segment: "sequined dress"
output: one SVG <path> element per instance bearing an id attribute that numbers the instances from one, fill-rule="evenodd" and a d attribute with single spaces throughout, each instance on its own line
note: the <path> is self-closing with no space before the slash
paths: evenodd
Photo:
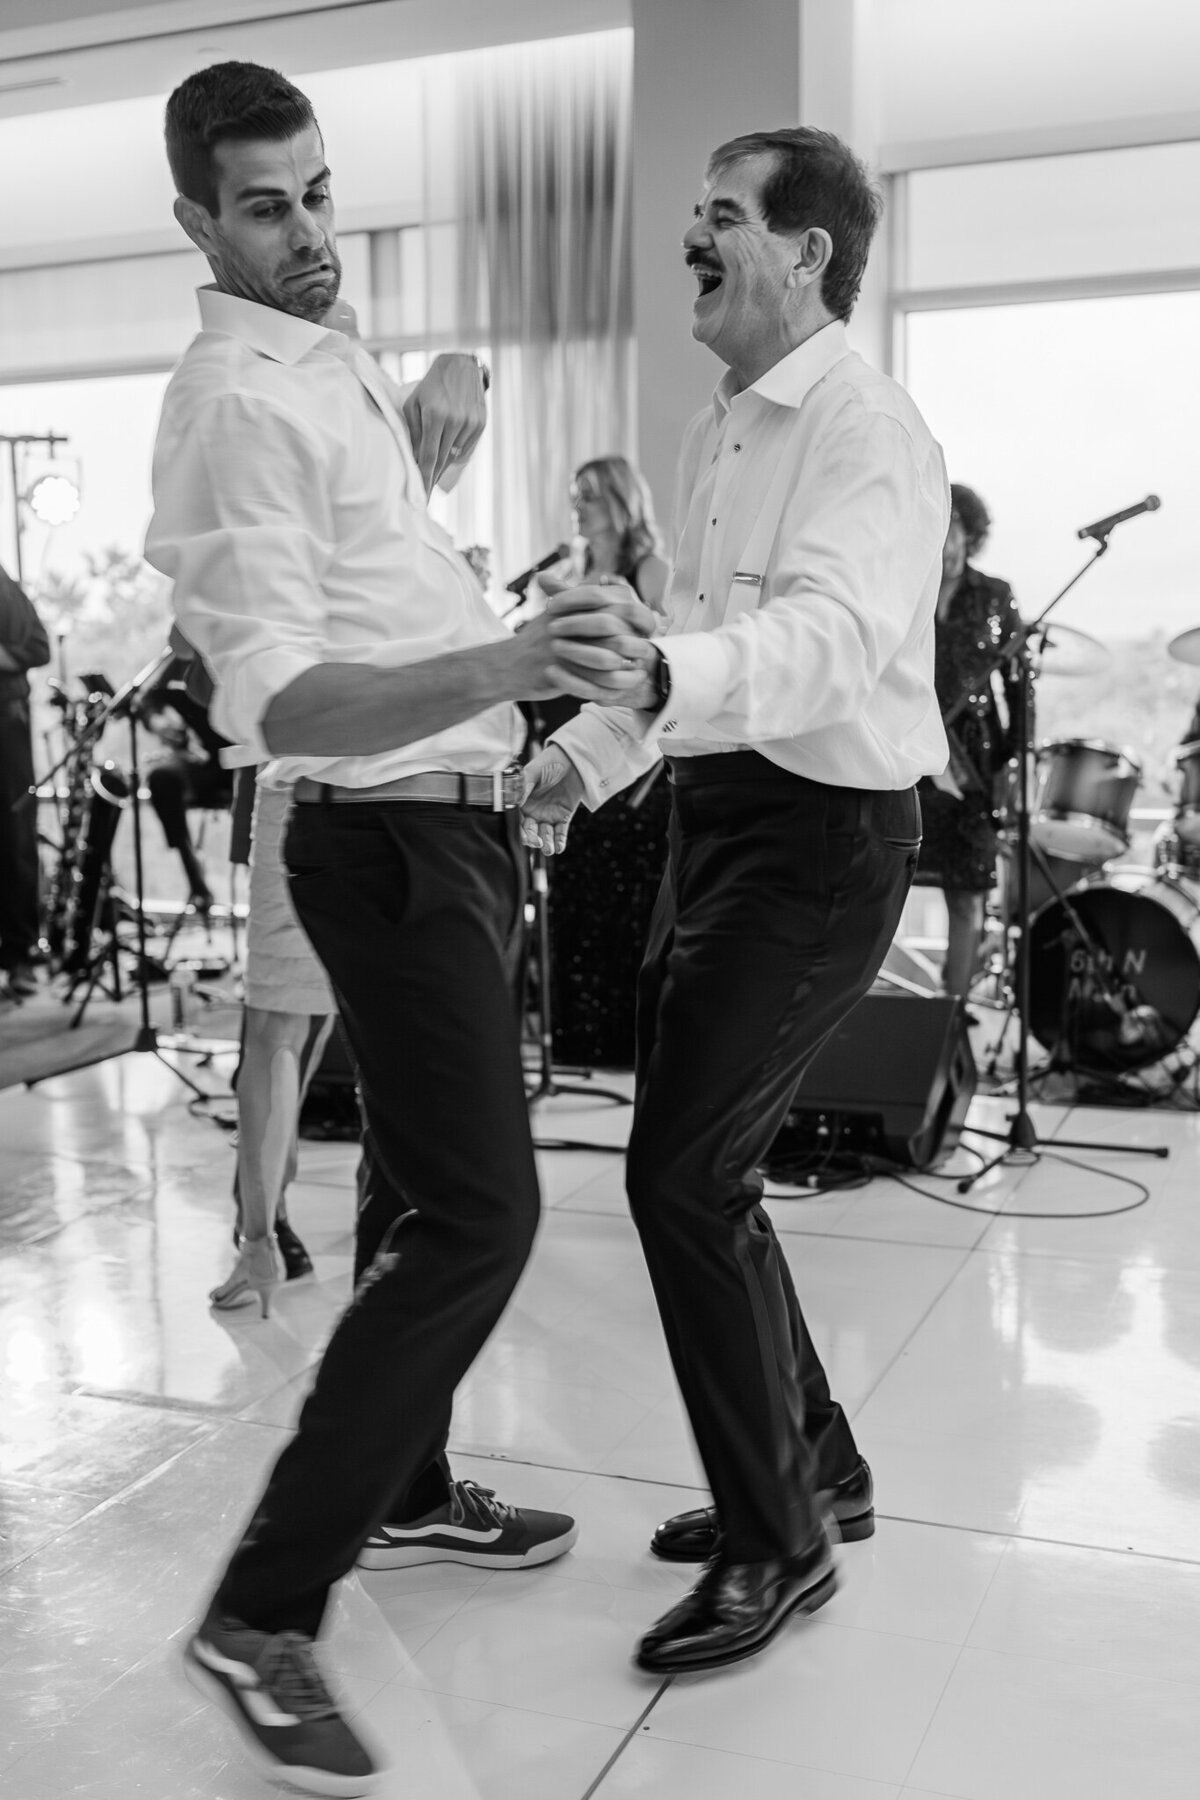
<path id="1" fill-rule="evenodd" d="M 974 775 L 962 799 L 941 792 L 927 777 L 918 785 L 924 831 L 918 872 L 952 891 L 988 892 L 994 884 L 998 839 L 993 806 L 994 778 L 1011 754 L 1011 723 L 1017 692 L 1006 667 L 986 678 L 986 665 L 1000 645 L 1020 627 L 1020 618 L 1008 583 L 966 566 L 945 618 L 937 621 L 935 644 L 935 686 L 943 718 L 964 691 L 971 696 L 950 725 Z M 1006 706 L 1003 716 L 997 694 L 1003 694 Z"/>
<path id="2" fill-rule="evenodd" d="M 648 784 L 641 779 L 593 812 L 581 805 L 571 824 L 566 853 L 549 860 L 549 919 L 551 940 L 553 1055 L 559 1065 L 593 1067 L 631 1067 L 634 1063 L 636 986 L 651 915 L 665 865 L 670 804 L 669 782 L 660 764 L 657 778 Z M 565 697 L 540 703 L 546 737 L 579 710 L 579 703 Z M 626 573 L 636 586 L 636 572 Z"/>

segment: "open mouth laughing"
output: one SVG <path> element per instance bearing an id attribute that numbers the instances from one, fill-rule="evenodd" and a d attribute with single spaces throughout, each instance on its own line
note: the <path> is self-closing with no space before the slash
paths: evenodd
<path id="1" fill-rule="evenodd" d="M 687 257 L 688 265 L 698 280 L 698 298 L 704 298 L 716 292 L 722 284 L 723 273 L 720 267 L 698 255 L 692 254 Z"/>

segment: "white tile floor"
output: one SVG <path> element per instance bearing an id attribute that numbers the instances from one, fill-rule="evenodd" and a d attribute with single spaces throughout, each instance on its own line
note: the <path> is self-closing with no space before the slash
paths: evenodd
<path id="1" fill-rule="evenodd" d="M 758 1661 L 712 1676 L 654 1682 L 630 1666 L 631 1644 L 690 1578 L 645 1552 L 654 1523 L 697 1499 L 701 1478 L 679 1408 L 622 1191 L 619 1155 L 543 1151 L 546 1224 L 520 1293 L 461 1393 L 453 1431 L 457 1467 L 516 1500 L 575 1511 L 579 1545 L 563 1562 L 516 1576 L 437 1566 L 347 1581 L 333 1609 L 328 1657 L 355 1710 L 394 1759 L 393 1800 L 994 1800 L 1195 1800 L 1200 1785 L 1200 1116 L 1043 1110 L 1041 1134 L 1101 1138 L 1097 1165 L 1147 1180 L 1150 1203 L 1111 1219 L 1015 1217 L 1123 1206 L 1133 1191 L 1055 1160 L 991 1175 L 972 1198 L 999 1218 L 952 1210 L 884 1181 L 852 1193 L 771 1202 L 816 1336 L 876 1473 L 881 1526 L 874 1540 L 841 1550 L 842 1590 L 816 1619 L 794 1626 Z M 178 1677 L 178 1645 L 298 1406 L 310 1369 L 348 1291 L 353 1150 L 306 1143 L 291 1216 L 317 1258 L 317 1279 L 281 1292 L 269 1321 L 209 1312 L 204 1295 L 228 1263 L 229 1140 L 186 1108 L 187 1095 L 153 1059 L 131 1057 L 0 1097 L 0 1787 L 13 1800 L 248 1800 L 267 1793 L 225 1725 Z M 565 1098 L 539 1108 L 541 1135 L 621 1144 L 628 1109 Z M 1167 1142 L 1168 1161 L 1134 1159 L 1122 1145 Z M 1003 1122 L 1003 1105 L 978 1101 L 975 1123 Z"/>

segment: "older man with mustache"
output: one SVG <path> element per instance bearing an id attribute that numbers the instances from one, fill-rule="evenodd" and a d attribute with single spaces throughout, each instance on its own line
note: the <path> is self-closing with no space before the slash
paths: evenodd
<path id="1" fill-rule="evenodd" d="M 767 1645 L 791 1615 L 821 1607 L 836 1586 L 826 1518 L 848 1539 L 873 1531 L 872 1481 L 807 1329 L 756 1172 L 786 1114 L 808 1061 L 877 975 L 915 868 L 921 829 L 914 782 L 945 767 L 946 746 L 933 687 L 933 622 L 949 508 L 943 456 L 908 395 L 849 351 L 845 333 L 881 209 L 863 168 L 835 136 L 807 128 L 738 137 L 715 152 L 683 247 L 697 280 L 692 333 L 727 365 L 711 404 L 689 427 L 682 450 L 677 547 L 662 636 L 620 646 L 645 672 L 639 692 L 591 707 L 557 733 L 530 772 L 525 841 L 560 851 L 579 799 L 594 807 L 666 755 L 674 795 L 669 860 L 639 981 L 636 1101 L 626 1179 L 673 1361 L 715 1504 L 664 1523 L 651 1546 L 660 1557 L 707 1560 L 699 1584 L 642 1639 L 636 1660 L 653 1673 L 707 1669 L 743 1659 Z"/>

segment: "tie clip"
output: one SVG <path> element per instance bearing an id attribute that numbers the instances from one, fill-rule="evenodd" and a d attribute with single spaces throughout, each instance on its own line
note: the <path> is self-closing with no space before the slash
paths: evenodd
<path id="1" fill-rule="evenodd" d="M 763 575 L 745 571 L 735 571 L 732 578 L 733 582 L 757 587 L 761 587 L 763 582 Z"/>

